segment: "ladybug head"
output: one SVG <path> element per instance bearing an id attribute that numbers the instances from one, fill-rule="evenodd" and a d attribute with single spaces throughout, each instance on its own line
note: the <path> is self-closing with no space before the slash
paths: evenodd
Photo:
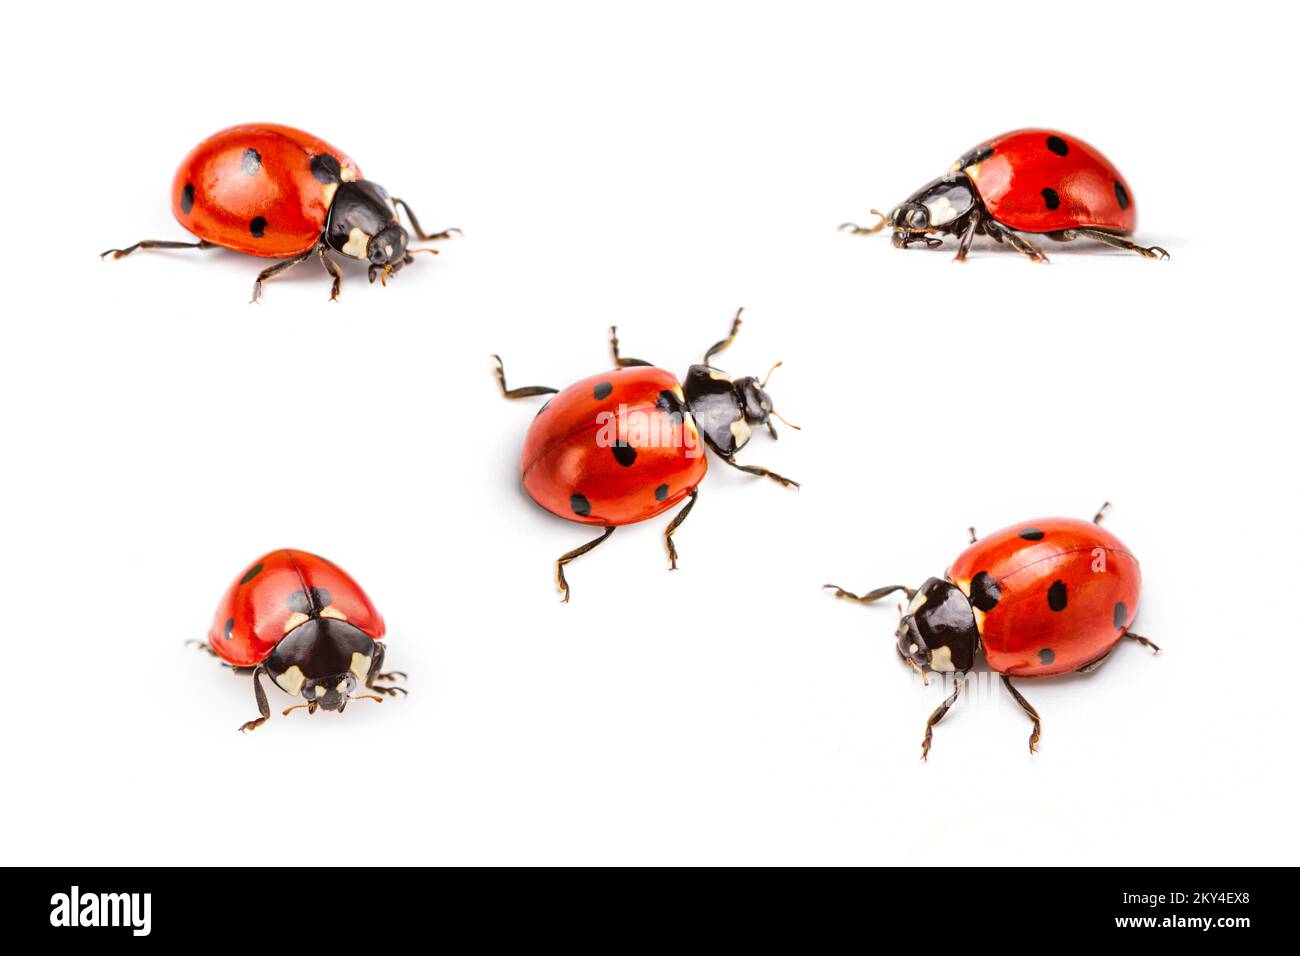
<path id="1" fill-rule="evenodd" d="M 357 685 L 357 676 L 350 672 L 306 681 L 301 689 L 301 695 L 311 709 L 318 707 L 328 711 L 343 711 Z"/>
<path id="2" fill-rule="evenodd" d="M 974 655 L 979 643 L 979 634 L 973 609 L 966 595 L 956 586 L 945 580 L 930 577 L 913 595 L 899 622 L 897 633 L 899 655 L 910 665 L 922 673 L 928 670 L 941 672 L 966 671 L 974 665 Z"/>
<path id="3" fill-rule="evenodd" d="M 775 412 L 772 400 L 765 389 L 771 375 L 782 363 L 778 361 L 761 381 L 755 376 L 746 376 L 735 380 L 732 384 L 735 394 L 739 401 L 745 422 L 750 426 L 766 426 L 774 439 L 777 434 L 771 419 L 775 418 L 799 431 L 799 426 L 791 425 Z"/>
<path id="4" fill-rule="evenodd" d="M 374 268 L 399 267 L 406 257 L 409 238 L 407 231 L 398 222 L 394 206 L 384 188 L 367 180 L 340 183 L 331 204 L 324 235 L 328 247 L 351 258 L 367 262 Z"/>
<path id="5" fill-rule="evenodd" d="M 915 242 L 924 242 L 931 248 L 941 245 L 942 241 L 933 237 L 935 232 L 953 232 L 961 226 L 975 205 L 975 194 L 970 180 L 964 172 L 953 172 L 931 182 L 917 191 L 892 211 L 889 221 L 893 229 L 892 243 L 902 249 Z"/>

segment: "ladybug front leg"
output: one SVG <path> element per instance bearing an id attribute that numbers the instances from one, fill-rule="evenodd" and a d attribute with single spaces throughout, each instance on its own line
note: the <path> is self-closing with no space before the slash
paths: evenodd
<path id="1" fill-rule="evenodd" d="M 459 228 L 452 227 L 435 234 L 426 234 L 422 229 L 416 216 L 411 208 L 401 199 L 393 197 L 392 202 L 395 207 L 400 207 L 407 217 L 411 225 L 416 238 L 421 241 L 437 241 L 450 239 L 454 235 L 464 235 Z"/>
<path id="2" fill-rule="evenodd" d="M 965 261 L 967 254 L 975 236 L 980 230 L 981 219 L 977 207 L 970 210 L 968 221 L 961 235 L 954 261 Z"/>
<path id="3" fill-rule="evenodd" d="M 964 685 L 964 679 L 960 676 L 954 676 L 954 689 L 951 695 L 937 708 L 933 711 L 926 723 L 925 733 L 922 744 L 922 760 L 928 760 L 928 754 L 931 747 L 934 726 L 941 722 L 957 699 Z"/>
<path id="4" fill-rule="evenodd" d="M 693 507 L 698 497 L 698 489 L 692 489 L 690 499 L 682 510 L 678 512 L 665 531 L 665 540 L 670 559 L 670 570 L 676 570 L 678 553 L 672 538 L 673 534 L 683 522 Z"/>
<path id="5" fill-rule="evenodd" d="M 314 248 L 297 257 L 277 263 L 259 273 L 254 285 L 251 303 L 258 303 L 261 297 L 263 283 L 304 262 L 315 251 Z"/>
<path id="6" fill-rule="evenodd" d="M 366 688 L 389 696 L 394 696 L 399 693 L 403 695 L 409 694 L 406 689 L 400 687 L 378 686 L 374 682 L 378 680 L 393 681 L 406 678 L 405 672 L 397 671 L 382 674 L 382 669 L 386 649 L 383 643 L 375 641 L 376 649 L 365 682 Z"/>
<path id="7" fill-rule="evenodd" d="M 1041 736 L 1041 722 L 1039 714 L 1035 709 L 1016 689 L 1011 683 L 1007 675 L 1000 675 L 1003 683 L 1022 710 L 1033 722 L 1033 728 L 1029 740 L 1029 747 L 1031 754 L 1037 752 L 1036 746 Z"/>
<path id="8" fill-rule="evenodd" d="M 570 589 L 564 574 L 564 566 L 579 557 L 587 553 L 605 541 L 616 529 L 612 526 L 606 526 L 601 536 L 561 556 L 556 562 L 556 572 L 557 584 L 563 596 L 562 603 L 568 603 L 570 599 Z"/>
<path id="9" fill-rule="evenodd" d="M 724 461 L 733 467 L 744 472 L 755 475 L 769 477 L 787 487 L 800 487 L 800 483 L 760 466 L 746 465 L 740 464 L 732 457 L 723 457 Z"/>
<path id="10" fill-rule="evenodd" d="M 836 598 L 842 598 L 865 604 L 871 604 L 897 591 L 904 591 L 909 601 L 915 596 L 915 590 L 902 585 L 887 586 L 875 589 L 861 596 L 832 584 L 825 584 L 823 589 L 834 589 Z"/>
<path id="11" fill-rule="evenodd" d="M 195 242 L 186 242 L 151 240 L 143 240 L 123 249 L 110 249 L 100 254 L 101 259 L 111 255 L 113 259 L 119 259 L 128 255 L 137 250 L 182 249 L 205 249 L 214 248 L 215 244 L 202 240 Z"/>
<path id="12" fill-rule="evenodd" d="M 983 221 L 983 228 L 986 233 L 999 242 L 1005 241 L 1017 251 L 1028 257 L 1032 261 L 1045 263 L 1049 261 L 1046 255 L 1034 245 L 1013 231 L 1000 226 L 991 219 Z"/>
<path id="13" fill-rule="evenodd" d="M 1101 230 L 1086 228 L 1078 228 L 1061 232 L 1061 239 L 1070 240 L 1081 236 L 1093 239 L 1115 248 L 1136 253 L 1148 259 L 1169 259 L 1168 251 L 1159 246 L 1143 247 L 1125 237 Z"/>
<path id="14" fill-rule="evenodd" d="M 324 243 L 319 243 L 316 248 L 321 264 L 332 279 L 332 285 L 330 297 L 330 301 L 337 301 L 341 290 L 342 273 L 337 264 L 328 255 L 328 246 Z"/>
<path id="15" fill-rule="evenodd" d="M 864 227 L 852 222 L 844 222 L 837 228 L 841 231 L 847 231 L 854 235 L 865 235 L 878 233 L 891 224 L 891 219 L 883 213 L 871 208 L 870 213 L 878 217 L 878 222 L 868 227 Z"/>
<path id="16" fill-rule="evenodd" d="M 717 342 L 707 350 L 702 363 L 709 366 L 711 357 L 729 347 L 736 337 L 742 324 L 741 316 L 743 312 L 743 306 L 737 309 L 728 336 Z"/>
<path id="17" fill-rule="evenodd" d="M 240 726 L 240 732 L 244 732 L 254 730 L 270 718 L 270 709 L 266 694 L 260 682 L 260 677 L 266 673 L 264 666 L 260 665 L 253 672 L 253 683 L 255 690 L 255 696 L 260 714 L 259 718 L 249 721 Z"/>
<path id="18" fill-rule="evenodd" d="M 496 374 L 503 397 L 510 399 L 516 399 L 546 394 L 555 394 L 558 390 L 550 387 L 536 386 L 519 387 L 514 389 L 508 389 L 506 382 L 503 363 L 498 354 L 492 356 L 496 363 Z"/>
<path id="19" fill-rule="evenodd" d="M 626 357 L 621 357 L 619 349 L 619 341 L 616 334 L 617 326 L 611 326 L 609 330 L 611 352 L 616 368 L 622 368 L 636 366 L 649 366 L 652 364 L 642 359 Z"/>

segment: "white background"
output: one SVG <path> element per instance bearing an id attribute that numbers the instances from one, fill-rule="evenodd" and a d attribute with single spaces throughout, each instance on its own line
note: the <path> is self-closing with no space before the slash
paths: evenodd
<path id="1" fill-rule="evenodd" d="M 11 13 L 3 72 L 7 167 L 3 350 L 3 631 L 8 680 L 3 717 L 2 859 L 15 863 L 1295 863 L 1293 681 L 1296 542 L 1293 22 L 1275 5 L 955 5 L 659 4 L 259 5 L 86 5 L 57 15 Z M 619 323 L 626 351 L 684 373 L 741 305 L 748 321 L 721 366 L 742 375 L 785 361 L 770 385 L 779 409 L 805 431 L 757 437 L 741 456 L 804 481 L 801 493 L 714 466 L 679 537 L 681 570 L 668 574 L 660 520 L 629 528 L 571 568 L 574 603 L 559 605 L 550 562 L 591 534 L 539 511 L 518 490 L 517 452 L 537 403 L 500 400 L 487 356 L 501 351 L 515 383 L 563 385 L 608 367 L 606 326 Z M 1138 628 L 1166 647 L 1159 658 L 1130 643 L 1092 677 L 1021 683 L 1045 719 L 1041 754 L 1026 753 L 1027 723 L 1004 693 L 964 701 L 938 730 L 929 764 L 918 761 L 922 726 L 940 691 L 923 689 L 891 649 L 894 607 L 856 608 L 819 591 L 826 580 L 860 589 L 942 573 L 974 525 L 985 531 L 1046 514 L 1088 517 L 1104 498 L 1115 502 L 1108 524 L 1142 559 L 1146 586 Z M 348 266 L 340 304 L 314 263 L 268 286 L 261 306 L 247 304 L 258 261 L 226 252 L 146 254 L 100 263 L 97 252 L 145 237 L 184 239 L 167 197 L 176 163 L 206 134 L 253 119 L 289 123 L 331 140 L 433 226 L 466 230 L 382 289 Z M 969 262 L 834 231 L 898 201 L 985 137 L 1024 125 L 1050 125 L 1091 141 L 1123 169 L 1140 209 L 1139 239 L 1169 248 L 1170 262 L 1052 243 L 1047 267 L 979 240 Z M 250 686 L 181 643 L 204 635 L 222 589 L 258 555 L 281 545 L 323 552 L 356 575 L 388 618 L 390 665 L 410 672 L 410 698 L 282 719 L 236 734 L 256 710 Z"/>

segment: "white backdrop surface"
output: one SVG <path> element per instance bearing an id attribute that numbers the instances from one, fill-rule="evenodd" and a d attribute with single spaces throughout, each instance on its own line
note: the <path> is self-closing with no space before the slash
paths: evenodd
<path id="1" fill-rule="evenodd" d="M 160 3 L 12 15 L 5 63 L 9 230 L 0 383 L 4 499 L 0 561 L 8 670 L 0 814 L 6 863 L 313 863 L 342 845 L 357 863 L 1295 863 L 1295 735 L 1288 690 L 1296 557 L 1296 307 L 1288 171 L 1296 153 L 1290 65 L 1294 14 L 1268 4 L 1145 6 L 1099 2 L 1080 9 L 1009 3 L 975 18 L 963 4 L 421 4 L 289 6 L 225 3 L 219 15 Z M 715 465 L 678 537 L 682 567 L 670 575 L 660 536 L 668 518 L 629 528 L 571 567 L 572 605 L 559 605 L 550 562 L 591 535 L 534 508 L 518 489 L 517 452 L 536 405 L 498 397 L 488 355 L 500 351 L 515 383 L 563 385 L 607 367 L 606 328 L 616 321 L 626 350 L 684 373 L 743 304 L 747 323 L 721 366 L 757 375 L 782 358 L 770 388 L 782 413 L 805 430 L 758 436 L 740 457 L 802 480 L 799 493 Z M 1041 754 L 1026 753 L 1027 722 L 1003 692 L 972 695 L 939 727 L 929 764 L 917 760 L 924 719 L 938 700 L 895 659 L 892 605 L 862 610 L 819 591 L 826 580 L 861 589 L 943 573 L 972 524 L 985 531 L 1041 515 L 1090 516 L 1104 498 L 1115 502 L 1107 524 L 1142 560 L 1146 590 L 1137 628 L 1166 647 L 1159 658 L 1131 645 L 1091 676 L 1021 684 L 1045 720 Z M 143 237 L 187 239 L 168 211 L 175 164 L 209 132 L 253 119 L 294 124 L 336 143 L 432 226 L 466 231 L 382 289 L 348 266 L 338 305 L 314 263 L 268 286 L 260 307 L 246 301 L 258 261 L 225 252 L 143 254 L 103 264 L 96 253 Z M 898 201 L 985 137 L 1035 124 L 1085 137 L 1124 170 L 1140 209 L 1139 239 L 1169 248 L 1170 262 L 1053 243 L 1046 267 L 979 240 L 968 263 L 834 230 Z M 256 712 L 250 686 L 192 651 L 228 581 L 260 553 L 282 545 L 323 552 L 359 578 L 388 619 L 390 664 L 410 673 L 410 698 L 313 717 L 278 715 L 250 736 L 233 731 Z"/>

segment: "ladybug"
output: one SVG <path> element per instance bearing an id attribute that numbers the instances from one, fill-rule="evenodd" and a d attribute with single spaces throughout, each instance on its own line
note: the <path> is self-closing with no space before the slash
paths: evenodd
<path id="1" fill-rule="evenodd" d="M 405 212 L 417 240 L 447 240 L 457 229 L 426 235 L 406 202 L 389 196 L 382 186 L 362 178 L 360 168 L 343 152 L 311 134 L 287 126 L 255 123 L 230 127 L 204 140 L 182 161 L 172 184 L 172 208 L 177 221 L 200 239 L 196 242 L 144 240 L 122 249 L 110 249 L 100 255 L 118 259 L 139 249 L 224 248 L 255 256 L 285 260 L 261 270 L 254 284 L 252 302 L 260 300 L 263 283 L 316 255 L 332 279 L 331 300 L 338 300 L 342 276 L 338 266 L 328 255 L 329 250 L 369 264 L 369 280 L 385 279 L 413 261 L 412 253 L 438 250 L 409 248 L 409 235 L 398 219 L 398 208 Z"/>
<path id="2" fill-rule="evenodd" d="M 898 654 L 928 682 L 926 671 L 954 674 L 954 691 L 927 719 L 921 758 L 927 758 L 934 728 L 955 702 L 980 651 L 1033 725 L 1028 747 L 1034 753 L 1042 731 L 1039 714 L 1011 683 L 1011 677 L 1044 677 L 1095 670 L 1124 637 L 1160 652 L 1157 645 L 1130 630 L 1138 608 L 1141 579 L 1138 561 L 1119 539 L 1099 526 L 1108 503 L 1089 522 L 1068 518 L 1045 518 L 1017 524 L 979 539 L 971 528 L 971 545 L 954 560 L 944 578 L 929 578 L 916 590 L 900 585 L 882 587 L 860 596 L 828 583 L 836 596 L 868 604 L 900 590 L 910 599 L 896 630 Z"/>
<path id="3" fill-rule="evenodd" d="M 379 695 L 407 694 L 404 688 L 377 685 L 375 681 L 392 681 L 406 677 L 403 672 L 382 673 L 385 654 L 383 619 L 363 590 L 345 571 L 323 558 L 301 550 L 280 549 L 258 558 L 230 585 L 219 604 L 206 643 L 191 642 L 240 673 L 251 673 L 260 716 L 241 725 L 240 731 L 254 730 L 270 718 L 270 708 L 259 677 L 266 675 L 287 694 L 304 697 L 305 702 L 284 710 L 284 716 L 304 706 L 311 715 L 318 709 L 343 711 L 349 701 L 357 699 L 383 700 L 373 694 L 353 695 L 359 683 Z"/>
<path id="4" fill-rule="evenodd" d="M 1017 233 L 1038 233 L 1060 242 L 1085 237 L 1150 258 L 1169 258 L 1162 247 L 1142 247 L 1128 238 L 1137 226 L 1136 208 L 1129 187 L 1114 165 L 1086 142 L 1058 131 L 1026 128 L 998 136 L 966 152 L 953 165 L 949 172 L 919 189 L 887 215 L 871 210 L 881 221 L 867 228 L 848 222 L 839 227 L 857 234 L 870 234 L 892 226 L 894 247 L 904 248 L 921 241 L 930 249 L 943 245 L 936 234 L 945 233 L 960 237 L 955 260 L 964 260 L 976 234 L 983 234 L 1008 245 L 1036 262 L 1047 262 L 1045 253 Z"/>
<path id="5" fill-rule="evenodd" d="M 610 328 L 610 346 L 616 368 L 579 381 L 563 390 L 538 386 L 508 388 L 501 359 L 494 355 L 500 391 L 508 400 L 553 393 L 536 415 L 526 435 L 519 465 L 524 488 L 533 501 L 553 514 L 570 521 L 604 528 L 601 536 L 561 556 L 556 563 L 556 580 L 565 604 L 571 595 L 563 567 L 607 540 L 616 527 L 646 520 L 686 502 L 664 531 L 671 571 L 676 569 L 678 553 L 672 537 L 694 505 L 708 466 L 704 444 L 729 466 L 797 488 L 798 483 L 762 467 L 737 463 L 735 456 L 750 440 L 753 426 L 765 426 L 774 439 L 778 436 L 772 418 L 786 422 L 776 413 L 763 381 L 751 376 L 733 379 L 709 361 L 733 342 L 742 324 L 739 309 L 727 337 L 708 349 L 701 364 L 692 365 L 681 383 L 673 373 L 620 353 L 616 327 Z"/>

